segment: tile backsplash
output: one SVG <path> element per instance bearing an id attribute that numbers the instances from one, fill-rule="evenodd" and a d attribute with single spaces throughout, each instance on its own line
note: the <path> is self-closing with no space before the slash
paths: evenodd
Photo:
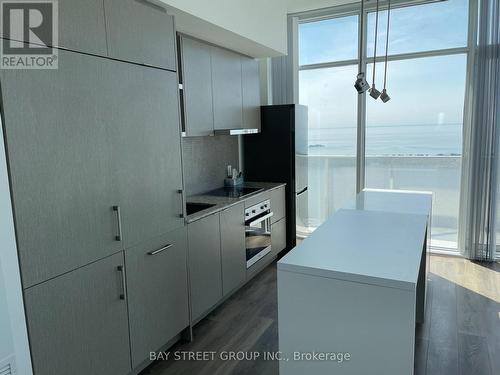
<path id="1" fill-rule="evenodd" d="M 184 175 L 185 187 L 187 196 L 202 193 L 223 186 L 227 165 L 231 165 L 235 168 L 239 169 L 238 162 L 238 136 L 222 136 L 198 137 L 182 137 Z"/>

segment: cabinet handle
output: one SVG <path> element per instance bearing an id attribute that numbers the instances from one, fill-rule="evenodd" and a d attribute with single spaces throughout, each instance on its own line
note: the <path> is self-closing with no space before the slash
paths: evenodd
<path id="1" fill-rule="evenodd" d="M 181 207 L 183 204 L 183 189 L 179 189 L 178 188 L 177 193 L 180 194 L 181 198 Z M 184 212 L 182 212 L 179 214 L 179 218 L 183 218 L 185 217 Z"/>
<path id="2" fill-rule="evenodd" d="M 120 206 L 113 206 L 113 211 L 117 212 L 116 213 L 117 219 L 117 223 L 118 235 L 115 236 L 115 240 L 118 241 L 122 241 L 123 236 L 122 235 L 122 228 L 121 211 Z"/>
<path id="3" fill-rule="evenodd" d="M 159 249 L 152 251 L 151 251 L 146 254 L 153 256 L 162 252 L 172 247 L 173 245 L 174 244 L 169 244 Z"/>
<path id="4" fill-rule="evenodd" d="M 122 300 L 126 300 L 127 296 L 126 283 L 125 270 L 123 265 L 121 265 L 117 267 L 118 272 L 122 273 L 121 274 L 122 288 L 122 292 L 119 297 Z"/>

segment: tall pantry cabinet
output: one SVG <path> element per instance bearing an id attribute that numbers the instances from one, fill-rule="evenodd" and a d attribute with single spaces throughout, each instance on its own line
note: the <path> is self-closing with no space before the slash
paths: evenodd
<path id="1" fill-rule="evenodd" d="M 175 68 L 175 34 L 172 17 L 159 7 L 135 1 L 92 0 L 92 18 L 105 20 L 107 27 L 94 30 L 96 43 L 107 39 L 107 48 L 92 47 L 87 39 L 83 51 L 98 51 L 98 56 L 78 52 L 79 43 L 70 39 L 65 44 L 75 50 L 58 50 L 58 70 L 0 70 L 1 109 L 7 149 L 19 255 L 32 357 L 35 375 L 124 375 L 138 370 L 146 359 L 148 350 L 157 350 L 189 325 L 186 248 L 187 236 L 183 218 L 181 148 L 177 74 Z M 127 43 L 125 30 L 136 27 L 136 40 L 160 39 L 165 49 L 151 43 L 135 48 Z M 71 17 L 70 0 L 59 2 L 64 15 Z M 158 291 L 152 299 L 141 293 L 141 287 Z M 151 16 L 156 21 L 142 29 L 138 23 Z M 155 335 L 143 335 L 136 327 Z M 175 279 L 167 273 L 175 270 Z"/>

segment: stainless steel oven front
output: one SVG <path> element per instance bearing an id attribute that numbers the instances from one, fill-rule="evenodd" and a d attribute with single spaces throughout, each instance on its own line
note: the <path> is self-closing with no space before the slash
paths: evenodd
<path id="1" fill-rule="evenodd" d="M 273 213 L 271 210 L 270 200 L 267 200 L 245 209 L 245 231 L 246 253 L 246 265 L 248 269 L 271 251 L 271 220 Z"/>

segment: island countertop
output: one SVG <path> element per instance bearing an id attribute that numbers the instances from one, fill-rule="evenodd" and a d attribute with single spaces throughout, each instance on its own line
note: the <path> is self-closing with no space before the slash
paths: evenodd
<path id="1" fill-rule="evenodd" d="M 425 243 L 425 230 L 428 219 L 427 215 L 417 214 L 408 214 L 341 209 L 333 215 L 314 232 L 299 245 L 282 258 L 278 263 L 279 270 L 301 273 L 343 280 L 404 289 L 414 289 L 418 279 L 420 262 L 422 255 L 422 249 Z"/>

